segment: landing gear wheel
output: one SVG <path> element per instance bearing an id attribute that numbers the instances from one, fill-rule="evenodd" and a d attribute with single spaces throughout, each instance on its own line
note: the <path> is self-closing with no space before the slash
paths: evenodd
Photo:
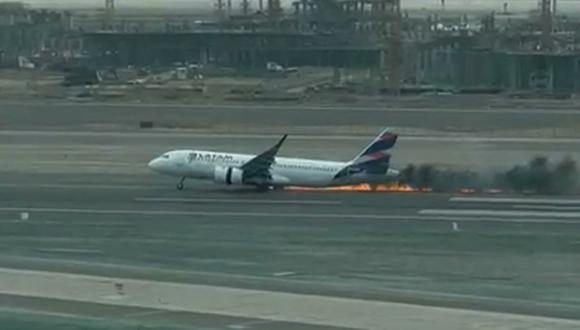
<path id="1" fill-rule="evenodd" d="M 184 185 L 185 177 L 181 178 L 181 179 L 177 185 L 176 188 L 181 191 L 182 190 L 184 189 Z"/>

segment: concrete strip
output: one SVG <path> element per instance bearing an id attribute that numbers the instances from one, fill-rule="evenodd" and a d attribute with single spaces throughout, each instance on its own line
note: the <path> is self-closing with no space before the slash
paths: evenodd
<path id="1" fill-rule="evenodd" d="M 243 289 L 139 280 L 121 279 L 93 276 L 8 269 L 2 268 L 0 272 L 0 292 L 7 294 L 97 303 L 109 305 L 140 307 L 171 311 L 180 311 L 252 318 L 277 321 L 362 329 L 381 329 L 390 328 L 402 330 L 419 329 L 444 330 L 453 329 L 464 330 L 488 328 L 509 330 L 522 329 L 537 330 L 541 329 L 566 330 L 579 329 L 580 321 L 464 310 L 354 299 Z"/>

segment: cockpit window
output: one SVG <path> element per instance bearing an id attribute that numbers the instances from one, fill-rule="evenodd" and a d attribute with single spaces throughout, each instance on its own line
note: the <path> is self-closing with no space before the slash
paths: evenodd
<path id="1" fill-rule="evenodd" d="M 163 154 L 165 155 L 160 156 L 165 159 L 169 159 L 170 157 L 170 155 L 168 154 Z"/>

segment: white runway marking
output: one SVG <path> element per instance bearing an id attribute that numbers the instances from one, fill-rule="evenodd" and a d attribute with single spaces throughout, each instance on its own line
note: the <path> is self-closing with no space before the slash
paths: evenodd
<path id="1" fill-rule="evenodd" d="M 440 215 L 449 216 L 464 216 L 469 217 L 488 216 L 511 217 L 521 217 L 544 218 L 554 218 L 577 219 L 580 225 L 580 212 L 544 212 L 526 211 L 504 210 L 494 210 L 472 209 L 425 209 L 418 212 L 421 215 L 436 216 Z"/>
<path id="2" fill-rule="evenodd" d="M 538 210 L 553 211 L 576 212 L 580 212 L 580 207 L 570 206 L 559 206 L 539 205 L 513 205 L 513 208 L 516 209 Z"/>
<path id="3" fill-rule="evenodd" d="M 529 198 L 499 198 L 477 197 L 453 197 L 449 199 L 450 202 L 469 203 L 486 203 L 509 204 L 541 204 L 564 205 L 576 205 L 580 206 L 580 199 L 551 199 Z"/>
<path id="4" fill-rule="evenodd" d="M 28 212 L 67 214 L 117 215 L 167 216 L 178 216 L 223 217 L 256 218 L 324 219 L 359 220 L 372 220 L 411 221 L 442 221 L 446 222 L 450 221 L 493 222 L 528 223 L 548 223 L 571 224 L 576 225 L 580 224 L 580 218 L 564 219 L 550 219 L 546 214 L 546 218 L 535 218 L 531 219 L 521 218 L 512 218 L 503 216 L 493 217 L 466 217 L 460 214 L 448 215 L 436 215 L 420 214 L 425 210 L 419 211 L 419 215 L 393 215 L 375 214 L 313 213 L 279 213 L 257 212 L 234 212 L 190 211 L 158 210 L 100 209 L 75 209 L 53 208 L 31 208 L 1 207 L 0 212 L 20 212 L 24 210 Z"/>
<path id="5" fill-rule="evenodd" d="M 317 200 L 262 200 L 240 199 L 223 199 L 215 198 L 217 199 L 203 198 L 168 198 L 146 197 L 137 197 L 134 201 L 141 202 L 175 203 L 206 203 L 229 204 L 279 204 L 288 205 L 286 204 L 295 205 L 339 205 L 343 202 L 330 200 L 331 201 Z"/>
<path id="6" fill-rule="evenodd" d="M 100 250 L 92 249 L 77 249 L 57 248 L 38 248 L 37 251 L 42 252 L 64 253 L 79 254 L 100 254 L 104 253 Z"/>
<path id="7" fill-rule="evenodd" d="M 297 273 L 291 271 L 287 271 L 285 272 L 277 272 L 272 274 L 273 276 L 280 277 L 284 277 L 294 275 Z"/>

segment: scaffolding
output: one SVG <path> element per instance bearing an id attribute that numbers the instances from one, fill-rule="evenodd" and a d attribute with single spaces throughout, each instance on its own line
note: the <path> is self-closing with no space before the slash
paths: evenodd
<path id="1" fill-rule="evenodd" d="M 306 31 L 310 30 L 329 32 L 338 38 L 347 45 L 369 45 L 380 48 L 379 68 L 381 77 L 387 77 L 385 88 L 392 94 L 396 95 L 400 94 L 401 70 L 402 29 L 401 18 L 401 0 L 298 0 L 293 3 L 298 31 Z"/>

